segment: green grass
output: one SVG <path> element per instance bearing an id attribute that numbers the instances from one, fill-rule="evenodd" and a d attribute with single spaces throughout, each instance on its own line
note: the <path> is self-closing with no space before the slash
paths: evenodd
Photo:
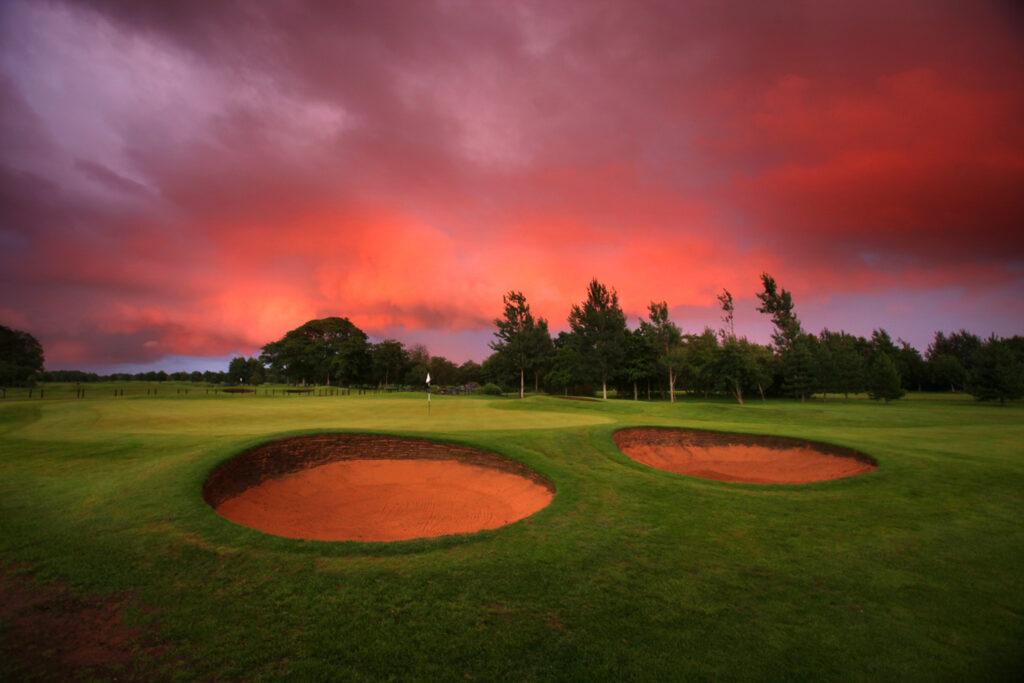
<path id="1" fill-rule="evenodd" d="M 1024 405 L 989 406 L 961 397 L 915 395 L 886 406 L 867 401 L 735 403 L 687 400 L 674 404 L 434 397 L 428 417 L 424 394 L 281 398 L 174 393 L 171 383 L 155 397 L 100 394 L 85 398 L 11 398 L 0 402 L 0 563 L 32 567 L 41 581 L 60 580 L 89 595 L 132 591 L 128 622 L 152 628 L 171 649 L 163 658 L 139 660 L 144 677 L 191 679 L 305 679 L 648 680 L 715 679 L 988 680 L 1019 677 L 1024 668 Z M 390 544 L 298 541 L 264 534 L 224 521 L 203 502 L 199 491 L 208 471 L 237 451 L 276 436 L 321 430 L 387 432 L 463 443 L 517 458 L 550 478 L 559 490 L 551 505 L 531 517 L 495 531 Z M 857 448 L 878 459 L 878 471 L 850 479 L 798 486 L 762 486 L 713 482 L 653 470 L 625 458 L 611 443 L 616 428 L 661 425 L 792 436 Z"/>

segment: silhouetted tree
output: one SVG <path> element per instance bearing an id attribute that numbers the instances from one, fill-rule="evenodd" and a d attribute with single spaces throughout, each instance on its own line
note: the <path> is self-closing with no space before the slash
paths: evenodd
<path id="1" fill-rule="evenodd" d="M 547 321 L 542 318 L 535 320 L 523 293 L 510 290 L 503 298 L 505 309 L 503 318 L 495 319 L 497 341 L 490 343 L 490 347 L 500 355 L 500 361 L 506 368 L 518 374 L 520 399 L 525 396 L 525 377 L 528 371 L 533 375 L 535 390 L 539 387 L 540 376 L 551 360 L 554 351 L 548 327 Z"/>
<path id="2" fill-rule="evenodd" d="M 685 360 L 685 353 L 682 347 L 682 334 L 679 328 L 668 317 L 667 302 L 651 302 L 648 307 L 649 313 L 649 320 L 640 320 L 640 331 L 642 338 L 646 340 L 647 344 L 656 351 L 657 362 L 667 372 L 670 402 L 674 403 L 676 399 L 675 393 L 676 375 Z"/>
<path id="3" fill-rule="evenodd" d="M 282 339 L 264 346 L 259 360 L 292 382 L 308 382 L 330 384 L 332 379 L 343 384 L 357 382 L 367 376 L 371 361 L 366 334 L 346 318 L 331 317 L 309 321 L 301 326 L 286 333 Z"/>
<path id="4" fill-rule="evenodd" d="M 783 390 L 789 395 L 803 402 L 814 392 L 817 384 L 817 377 L 814 359 L 817 340 L 812 335 L 800 334 L 793 341 L 783 354 L 782 359 L 784 374 Z"/>
<path id="5" fill-rule="evenodd" d="M 587 298 L 582 305 L 573 305 L 568 319 L 572 332 L 578 339 L 578 351 L 587 366 L 593 367 L 602 385 L 602 397 L 607 400 L 607 388 L 608 380 L 618 369 L 624 358 L 624 346 L 626 327 L 625 315 L 619 305 L 617 294 L 614 289 L 609 290 L 595 279 L 588 286 Z"/>
<path id="6" fill-rule="evenodd" d="M 764 291 L 756 294 L 763 304 L 755 310 L 759 312 L 770 315 L 776 330 L 772 335 L 773 342 L 778 350 L 782 351 L 790 349 L 802 332 L 802 327 L 793 310 L 793 304 L 791 294 L 787 290 L 779 288 L 773 278 L 767 273 L 763 273 L 761 277 Z"/>
<path id="7" fill-rule="evenodd" d="M 891 400 L 900 399 L 905 393 L 901 386 L 899 374 L 894 363 L 889 355 L 884 352 L 876 352 L 868 372 L 867 386 L 869 397 L 874 400 L 882 399 L 887 403 Z"/>
<path id="8" fill-rule="evenodd" d="M 374 345 L 370 348 L 374 378 L 378 384 L 387 385 L 401 381 L 409 364 L 409 356 L 401 342 L 391 339 L 386 339 Z"/>
<path id="9" fill-rule="evenodd" d="M 998 400 L 1002 406 L 1008 400 L 1024 397 L 1024 355 L 1015 348 L 1019 344 L 991 335 L 973 354 L 967 389 L 970 394 L 981 401 Z"/>
<path id="10" fill-rule="evenodd" d="M 31 384 L 36 376 L 44 370 L 44 355 L 42 346 L 34 336 L 27 332 L 13 329 L 0 325 L 0 385 L 18 385 Z"/>

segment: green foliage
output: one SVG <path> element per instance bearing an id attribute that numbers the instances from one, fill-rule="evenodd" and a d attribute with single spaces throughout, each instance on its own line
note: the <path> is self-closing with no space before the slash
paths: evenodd
<path id="1" fill-rule="evenodd" d="M 932 387 L 944 390 L 955 391 L 964 389 L 967 382 L 967 371 L 955 355 L 945 353 L 933 356 L 928 362 Z"/>
<path id="2" fill-rule="evenodd" d="M 452 362 L 442 356 L 432 356 L 428 365 L 428 369 L 431 376 L 431 383 L 436 386 L 451 386 L 458 383 L 459 368 Z"/>
<path id="3" fill-rule="evenodd" d="M 782 361 L 784 377 L 783 390 L 786 394 L 802 402 L 815 391 L 818 382 L 817 369 L 815 365 L 815 348 L 818 342 L 812 335 L 800 334 L 793 340 L 792 345 L 785 350 L 782 355 Z"/>
<path id="4" fill-rule="evenodd" d="M 1010 340 L 1001 339 L 993 335 L 974 351 L 967 388 L 970 394 L 981 401 L 998 400 L 1004 405 L 1006 401 L 1024 397 L 1024 358 L 1021 353 Z"/>
<path id="5" fill-rule="evenodd" d="M 257 385 L 264 383 L 265 379 L 265 369 L 261 361 L 257 358 L 236 357 L 230 361 L 227 377 L 227 382 L 232 385 L 244 384 Z"/>
<path id="6" fill-rule="evenodd" d="M 479 393 L 487 395 L 500 395 L 503 393 L 501 387 L 494 383 L 488 383 L 479 388 Z"/>
<path id="7" fill-rule="evenodd" d="M 874 357 L 868 371 L 867 388 L 869 397 L 874 400 L 882 399 L 887 403 L 891 400 L 899 399 L 907 393 L 901 387 L 900 377 L 895 365 L 888 353 L 878 352 Z"/>
<path id="8" fill-rule="evenodd" d="M 582 305 L 573 305 L 568 320 L 572 333 L 577 338 L 576 349 L 583 361 L 579 368 L 593 367 L 594 371 L 602 386 L 602 396 L 607 399 L 607 383 L 624 361 L 626 324 L 625 316 L 618 302 L 618 296 L 614 289 L 609 290 L 595 279 L 588 285 L 587 298 Z"/>
<path id="9" fill-rule="evenodd" d="M 33 382 L 37 375 L 43 371 L 44 363 L 44 355 L 42 346 L 34 336 L 27 332 L 13 329 L 0 325 L 0 385 L 20 386 L 27 385 Z"/>
<path id="10" fill-rule="evenodd" d="M 712 361 L 711 371 L 716 380 L 716 388 L 720 391 L 731 395 L 737 400 L 739 404 L 743 404 L 743 391 L 757 384 L 757 369 L 751 348 L 751 344 L 745 339 L 737 339 L 733 337 L 717 348 Z"/>
<path id="11" fill-rule="evenodd" d="M 773 341 L 777 349 L 786 350 L 791 348 L 803 331 L 800 323 L 793 310 L 793 304 L 790 292 L 778 287 L 774 279 L 767 273 L 763 273 L 761 278 L 764 291 L 756 294 L 762 304 L 757 311 L 771 316 L 772 321 L 777 330 L 772 334 Z"/>
<path id="12" fill-rule="evenodd" d="M 665 301 L 649 303 L 649 320 L 640 320 L 640 339 L 644 341 L 647 348 L 637 346 L 633 354 L 642 354 L 640 364 L 634 376 L 635 381 L 651 374 L 651 354 L 667 376 L 670 401 L 675 402 L 676 379 L 686 360 L 686 356 L 682 343 L 682 332 L 668 317 L 668 307 Z"/>
<path id="13" fill-rule="evenodd" d="M 555 352 L 551 367 L 544 378 L 545 389 L 551 393 L 557 393 L 579 395 L 588 395 L 592 393 L 592 387 L 595 380 L 592 366 L 586 364 L 583 356 L 579 350 L 580 339 L 576 335 L 566 332 L 560 332 L 557 338 L 554 342 Z"/>
<path id="14" fill-rule="evenodd" d="M 498 354 L 495 363 L 518 376 L 519 394 L 522 399 L 525 394 L 525 379 L 527 372 L 534 373 L 535 383 L 539 381 L 539 376 L 550 361 L 553 354 L 553 348 L 547 322 L 543 318 L 535 320 L 523 294 L 516 291 L 509 291 L 503 298 L 505 309 L 503 318 L 494 319 L 496 340 L 489 345 Z"/>
<path id="15" fill-rule="evenodd" d="M 962 329 L 956 332 L 951 333 L 948 337 L 941 331 L 936 332 L 933 342 L 929 346 L 925 355 L 926 359 L 931 362 L 941 356 L 953 356 L 965 370 L 969 371 L 976 351 L 982 346 L 982 340 L 976 335 Z"/>
<path id="16" fill-rule="evenodd" d="M 364 380 L 370 374 L 371 358 L 366 334 L 346 318 L 331 317 L 309 321 L 303 325 L 286 333 L 282 339 L 264 346 L 260 361 L 291 382 L 320 383 L 330 385 L 333 379 L 336 384 L 348 384 Z"/>
<path id="17" fill-rule="evenodd" d="M 468 360 L 458 367 L 456 378 L 456 383 L 460 385 L 476 384 L 480 384 L 484 383 L 484 373 L 481 365 L 472 360 Z"/>
<path id="18" fill-rule="evenodd" d="M 409 364 L 409 357 L 402 343 L 393 339 L 386 339 L 373 345 L 370 351 L 372 363 L 374 382 L 383 385 L 389 385 L 401 382 Z"/>

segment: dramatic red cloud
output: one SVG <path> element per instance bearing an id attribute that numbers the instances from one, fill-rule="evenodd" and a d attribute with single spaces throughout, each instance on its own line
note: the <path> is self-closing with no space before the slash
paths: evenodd
<path id="1" fill-rule="evenodd" d="M 767 270 L 792 292 L 807 328 L 842 327 L 863 335 L 880 325 L 924 348 L 933 332 L 966 326 L 979 333 L 1024 333 L 1024 49 L 1022 16 L 1007 3 L 924 0 L 905 2 L 472 2 L 240 3 L 11 0 L 0 8 L 0 323 L 29 330 L 43 341 L 49 367 L 85 367 L 250 353 L 310 318 L 342 314 L 376 337 L 396 336 L 457 360 L 481 359 L 504 293 L 515 288 L 558 330 L 593 276 L 616 288 L 633 324 L 651 300 L 664 300 L 687 330 L 719 323 L 715 297 L 725 286 L 737 297 L 740 331 L 763 339 L 768 325 L 753 309 L 759 274 Z"/>

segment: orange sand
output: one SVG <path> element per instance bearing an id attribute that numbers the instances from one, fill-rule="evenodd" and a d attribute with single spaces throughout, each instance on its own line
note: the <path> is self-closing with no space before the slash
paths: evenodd
<path id="1" fill-rule="evenodd" d="M 786 484 L 818 482 L 857 475 L 875 469 L 876 465 L 865 456 L 843 449 L 773 437 L 719 434 L 694 430 L 639 428 L 622 430 L 615 435 L 615 440 L 621 451 L 632 459 L 655 468 L 702 478 L 724 481 L 767 484 Z"/>
<path id="2" fill-rule="evenodd" d="M 350 459 L 332 462 L 270 479 L 220 503 L 215 510 L 227 519 L 271 534 L 297 538 L 325 540 L 392 541 L 493 529 L 528 516 L 546 506 L 553 497 L 552 491 L 539 483 L 507 471 L 445 459 Z"/>

